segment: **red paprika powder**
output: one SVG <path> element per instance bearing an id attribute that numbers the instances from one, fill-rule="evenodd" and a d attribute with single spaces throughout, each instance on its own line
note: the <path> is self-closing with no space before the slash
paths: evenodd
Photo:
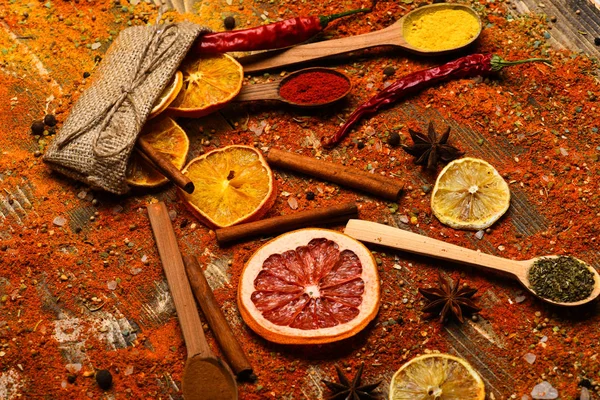
<path id="1" fill-rule="evenodd" d="M 349 79 L 342 74 L 336 71 L 329 71 L 321 69 L 311 71 L 301 72 L 290 77 L 282 82 L 279 91 L 280 96 L 286 100 L 293 103 L 305 105 L 313 105 L 324 104 L 339 99 L 349 92 L 351 85 Z"/>

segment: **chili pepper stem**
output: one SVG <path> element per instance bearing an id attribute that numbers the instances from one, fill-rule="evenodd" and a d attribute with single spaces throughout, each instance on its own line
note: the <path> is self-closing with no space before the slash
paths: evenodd
<path id="1" fill-rule="evenodd" d="M 551 64 L 550 60 L 546 59 L 538 58 L 534 58 L 512 61 L 508 61 L 503 59 L 497 55 L 493 55 L 490 61 L 492 71 L 500 71 L 503 67 L 508 66 L 526 63 L 533 62 L 542 62 L 548 65 L 552 65 Z"/>
<path id="2" fill-rule="evenodd" d="M 343 17 L 363 12 L 369 12 L 372 10 L 368 8 L 362 8 L 364 9 L 359 9 L 351 10 L 335 14 L 324 16 L 319 16 L 319 19 L 321 27 L 324 28 L 332 21 Z"/>

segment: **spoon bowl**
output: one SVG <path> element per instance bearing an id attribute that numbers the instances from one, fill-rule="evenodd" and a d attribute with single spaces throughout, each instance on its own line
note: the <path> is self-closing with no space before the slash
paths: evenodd
<path id="1" fill-rule="evenodd" d="M 503 272 L 518 280 L 528 291 L 545 302 L 561 306 L 577 306 L 589 303 L 600 295 L 600 276 L 594 268 L 580 260 L 594 276 L 594 285 L 590 294 L 584 299 L 573 302 L 557 302 L 541 296 L 532 289 L 528 276 L 530 270 L 536 261 L 543 258 L 557 257 L 559 256 L 545 256 L 528 260 L 518 261 L 498 257 L 462 247 L 400 229 L 369 221 L 353 219 L 347 223 L 344 233 L 361 241 L 390 247 L 416 254 L 433 257 L 444 260 L 466 264 L 482 268 Z"/>
<path id="2" fill-rule="evenodd" d="M 446 3 L 438 3 L 420 7 L 408 13 L 391 25 L 383 29 L 364 34 L 294 46 L 283 50 L 274 50 L 239 58 L 245 73 L 257 72 L 320 59 L 331 56 L 338 55 L 380 46 L 388 46 L 397 47 L 418 55 L 435 56 L 458 51 L 472 44 L 480 36 L 482 25 L 479 15 L 470 7 L 462 4 Z M 447 9 L 465 11 L 474 17 L 478 21 L 479 29 L 472 39 L 455 47 L 439 50 L 419 48 L 407 42 L 405 38 L 405 27 L 424 14 Z"/>
<path id="3" fill-rule="evenodd" d="M 187 358 L 183 373 L 183 395 L 186 400 L 238 400 L 237 384 L 231 370 L 219 359 L 212 352 L 205 337 L 193 294 L 186 274 L 184 265 L 175 234 L 166 206 L 163 202 L 147 205 L 148 214 L 160 257 L 167 280 L 187 350 Z"/>
<path id="4" fill-rule="evenodd" d="M 239 102 L 262 100 L 274 100 L 282 102 L 295 107 L 312 108 L 326 106 L 339 101 L 348 95 L 352 89 L 352 84 L 350 78 L 343 73 L 334 69 L 321 67 L 316 67 L 312 68 L 307 68 L 296 71 L 287 75 L 283 79 L 273 82 L 244 86 L 232 101 Z M 326 101 L 315 103 L 301 103 L 292 101 L 282 96 L 280 92 L 282 87 L 291 80 L 299 76 L 311 72 L 321 72 L 331 74 L 343 78 L 349 86 L 341 95 Z"/>

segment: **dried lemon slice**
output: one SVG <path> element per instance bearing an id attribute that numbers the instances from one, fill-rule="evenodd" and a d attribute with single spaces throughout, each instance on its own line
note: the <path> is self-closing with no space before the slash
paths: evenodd
<path id="1" fill-rule="evenodd" d="M 493 166 L 481 159 L 466 157 L 451 162 L 442 170 L 437 179 L 431 196 L 431 207 L 435 215 L 442 223 L 458 229 L 469 229 L 478 230 L 487 228 L 500 218 L 508 209 L 510 202 L 510 191 L 508 185 Z"/>
<path id="2" fill-rule="evenodd" d="M 483 400 L 485 396 L 485 389 L 483 381 L 477 372 L 463 359 L 447 354 L 430 354 L 417 357 L 402 366 L 394 375 L 391 381 L 389 395 L 389 400 Z"/>

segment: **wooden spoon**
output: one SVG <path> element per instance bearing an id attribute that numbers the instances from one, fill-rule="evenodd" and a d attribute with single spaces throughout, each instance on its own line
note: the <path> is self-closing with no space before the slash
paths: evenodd
<path id="1" fill-rule="evenodd" d="M 527 290 L 544 301 L 561 306 L 575 306 L 585 304 L 597 298 L 600 293 L 600 276 L 594 268 L 584 263 L 594 275 L 594 287 L 590 295 L 585 299 L 575 302 L 556 302 L 540 296 L 531 288 L 528 276 L 529 269 L 533 266 L 534 262 L 541 257 L 528 260 L 517 261 L 486 254 L 431 238 L 400 229 L 369 221 L 353 219 L 347 223 L 344 233 L 356 239 L 366 242 L 390 247 L 413 253 L 489 269 L 503 272 L 519 280 Z"/>
<path id="2" fill-rule="evenodd" d="M 300 63 L 378 46 L 395 46 L 416 54 L 433 56 L 444 54 L 462 49 L 474 42 L 480 34 L 482 25 L 479 16 L 472 8 L 461 4 L 439 3 L 420 7 L 410 12 L 390 26 L 380 30 L 364 34 L 295 46 L 282 50 L 276 50 L 243 57 L 238 60 L 243 64 L 244 72 L 248 73 L 287 66 Z M 404 37 L 404 25 L 408 24 L 423 13 L 434 10 L 448 9 L 457 9 L 464 10 L 472 14 L 479 21 L 479 31 L 472 40 L 460 46 L 444 50 L 431 50 L 418 48 L 408 43 Z"/>
<path id="3" fill-rule="evenodd" d="M 296 107 L 305 107 L 305 108 L 326 106 L 340 100 L 349 94 L 352 88 L 351 81 L 348 76 L 334 69 L 321 67 L 315 67 L 302 69 L 291 73 L 279 81 L 252 85 L 247 85 L 243 87 L 233 101 L 238 102 L 262 100 L 277 100 Z M 334 74 L 344 78 L 348 84 L 348 89 L 342 94 L 334 99 L 318 103 L 297 103 L 284 98 L 280 94 L 280 90 L 281 86 L 294 77 L 308 72 L 324 72 Z"/>
<path id="4" fill-rule="evenodd" d="M 232 372 L 223 362 L 212 354 L 205 337 L 193 294 L 190 287 L 172 225 L 165 204 L 160 202 L 155 204 L 147 205 L 148 213 L 160 256 L 174 303 L 186 346 L 188 355 L 183 372 L 182 389 L 185 400 L 238 400 L 237 384 Z"/>

